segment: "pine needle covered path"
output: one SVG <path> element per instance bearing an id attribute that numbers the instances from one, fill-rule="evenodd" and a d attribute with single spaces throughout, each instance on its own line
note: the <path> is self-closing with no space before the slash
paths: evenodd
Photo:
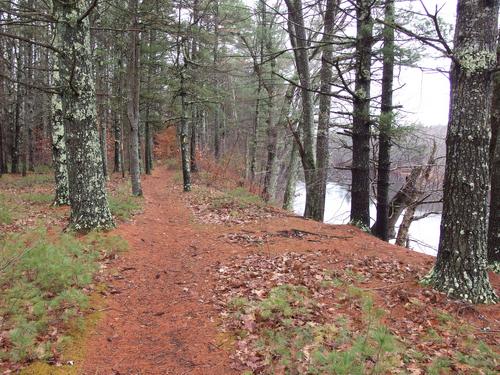
<path id="1" fill-rule="evenodd" d="M 215 321 L 217 314 L 205 298 L 210 288 L 206 267 L 211 262 L 206 252 L 217 253 L 219 249 L 214 236 L 194 227 L 190 212 L 179 198 L 182 192 L 174 188 L 171 173 L 164 168 L 157 168 L 153 174 L 144 179 L 145 209 L 133 222 L 121 225 L 116 231 L 130 243 L 130 250 L 114 266 L 118 272 L 112 285 L 106 315 L 87 344 L 87 353 L 83 374 L 231 374 L 228 355 L 217 346 Z"/>
<path id="2" fill-rule="evenodd" d="M 289 359 L 275 355 L 275 343 L 259 348 L 258 340 L 264 332 L 284 333 L 284 353 L 291 348 L 294 370 L 304 374 L 308 365 L 321 372 L 322 367 L 308 354 L 314 350 L 347 350 L 356 338 L 366 334 L 366 301 L 372 300 L 385 312 L 380 322 L 401 342 L 386 355 L 391 368 L 378 367 L 374 373 L 397 373 L 411 369 L 413 374 L 422 374 L 431 368 L 455 368 L 453 363 L 440 358 L 452 358 L 461 352 L 465 371 L 475 365 L 470 359 L 479 354 L 477 344 L 484 339 L 493 350 L 498 350 L 498 306 L 474 306 L 449 300 L 442 294 L 419 286 L 418 281 L 433 266 L 432 258 L 381 241 L 351 226 L 328 225 L 303 219 L 258 203 L 237 188 L 228 194 L 202 185 L 195 185 L 192 193 L 183 193 L 176 173 L 161 165 L 143 183 L 145 198 L 144 212 L 114 231 L 130 243 L 130 250 L 111 264 L 108 271 L 111 281 L 107 291 L 105 315 L 87 341 L 82 374 L 191 374 L 216 375 L 249 373 L 284 374 Z M 322 338 L 323 342 L 293 348 L 304 332 Z M 285 302 L 293 293 L 273 302 L 270 298 L 288 290 L 298 290 L 305 300 Z M 356 363 L 363 368 L 376 365 L 370 353 L 361 353 Z M 487 353 L 489 371 L 496 371 L 495 354 Z M 325 327 L 331 327 L 334 321 L 336 326 L 331 339 L 325 336 Z M 341 331 L 346 342 L 337 348 L 334 343 Z M 498 289 L 499 277 L 491 274 L 493 285 Z M 469 324 L 468 329 L 458 333 L 458 328 Z M 477 337 L 469 346 L 467 336 Z M 385 366 L 381 356 L 378 366 Z"/>

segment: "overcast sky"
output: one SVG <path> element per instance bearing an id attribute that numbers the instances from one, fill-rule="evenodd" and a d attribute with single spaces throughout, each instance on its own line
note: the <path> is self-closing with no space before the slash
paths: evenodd
<path id="1" fill-rule="evenodd" d="M 395 95 L 395 100 L 402 105 L 404 110 L 410 112 L 405 115 L 408 121 L 421 123 L 426 126 L 439 125 L 447 126 L 449 106 L 449 80 L 447 74 L 427 71 L 423 72 L 415 68 L 407 68 L 402 71 L 399 81 L 399 86 L 404 85 Z M 455 24 L 456 4 L 456 0 L 424 0 L 425 5 L 430 12 L 434 10 L 436 6 L 443 7 L 440 14 L 447 22 L 453 25 Z M 418 64 L 428 68 L 439 67 L 449 70 L 449 59 L 440 59 L 426 58 Z M 414 2 L 414 10 L 421 9 L 420 3 Z"/>

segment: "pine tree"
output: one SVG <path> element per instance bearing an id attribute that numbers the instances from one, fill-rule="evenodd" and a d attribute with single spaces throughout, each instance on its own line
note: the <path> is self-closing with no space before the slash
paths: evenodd
<path id="1" fill-rule="evenodd" d="M 109 229 L 115 225 L 109 209 L 106 193 L 97 125 L 96 101 L 90 38 L 90 26 L 88 16 L 92 9 L 92 3 L 87 1 L 69 2 L 58 0 L 53 0 L 54 13 L 57 20 L 56 33 L 54 44 L 59 51 L 59 69 L 60 79 L 63 83 L 62 90 L 62 109 L 65 125 L 67 141 L 69 184 L 71 210 L 70 227 L 78 231 L 87 231 L 95 229 Z"/>
<path id="2" fill-rule="evenodd" d="M 492 70 L 496 64 L 496 41 L 498 30 L 499 0 L 458 0 L 457 19 L 455 32 L 453 60 L 450 74 L 451 88 L 451 102 L 446 145 L 446 161 L 440 243 L 435 266 L 431 273 L 423 280 L 452 297 L 474 303 L 487 303 L 496 301 L 497 297 L 491 287 L 487 272 L 487 247 L 488 193 L 490 180 L 488 167 L 490 134 L 490 106 L 492 91 Z"/>

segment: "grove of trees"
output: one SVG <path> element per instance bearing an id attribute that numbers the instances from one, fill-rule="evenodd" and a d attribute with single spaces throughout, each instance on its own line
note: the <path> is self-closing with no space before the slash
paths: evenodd
<path id="1" fill-rule="evenodd" d="M 488 263 L 495 268 L 500 263 L 500 185 L 498 25 L 499 0 L 458 0 L 454 38 L 437 7 L 432 9 L 423 2 L 400 2 L 393 0 L 258 0 L 254 3 L 222 0 L 48 0 L 0 0 L 0 173 L 26 174 L 42 164 L 52 165 L 55 178 L 55 205 L 71 205 L 70 228 L 83 232 L 114 227 L 106 195 L 106 181 L 112 172 L 130 176 L 132 196 L 142 196 L 141 175 L 152 173 L 155 134 L 167 127 L 176 127 L 185 193 L 191 190 L 192 174 L 199 172 L 201 160 L 210 160 L 237 169 L 248 184 L 256 187 L 265 201 L 291 208 L 297 179 L 304 180 L 306 191 L 305 218 L 324 221 L 327 181 L 347 170 L 351 199 L 350 222 L 386 241 L 397 236 L 393 232 L 398 218 L 403 216 L 403 227 L 414 221 L 417 206 L 430 197 L 425 188 L 433 179 L 438 181 L 436 146 L 426 149 L 422 164 L 413 166 L 399 192 L 391 189 L 391 176 L 398 167 L 395 156 L 407 153 L 400 140 L 414 130 L 405 117 L 405 104 L 396 100 L 400 86 L 399 73 L 406 67 L 418 67 L 422 57 L 437 56 L 450 60 L 450 111 L 446 142 L 446 163 L 443 186 L 441 236 L 436 265 L 425 281 L 452 297 L 478 303 L 494 302 L 497 298 L 488 281 Z M 338 143 L 347 163 L 337 166 L 331 146 Z M 406 245 L 408 228 L 397 237 L 398 244 Z M 370 202 L 376 202 L 376 217 L 370 218 Z"/>

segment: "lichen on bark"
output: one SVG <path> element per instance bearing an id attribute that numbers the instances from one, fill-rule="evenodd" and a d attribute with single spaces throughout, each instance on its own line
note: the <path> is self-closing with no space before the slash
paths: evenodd
<path id="1" fill-rule="evenodd" d="M 494 64 L 481 58 L 480 62 L 463 64 L 463 59 L 454 60 L 451 70 L 451 89 L 450 112 L 446 144 L 446 164 L 444 182 L 443 209 L 440 240 L 436 263 L 424 282 L 447 294 L 451 297 L 474 303 L 492 303 L 498 300 L 489 282 L 487 270 L 487 242 L 489 178 L 490 106 L 492 90 L 491 74 Z M 495 52 L 498 20 L 499 1 L 459 0 L 454 45 L 456 51 L 463 51 L 473 45 L 486 54 Z"/>
<path id="2" fill-rule="evenodd" d="M 79 231 L 84 232 L 96 229 L 108 229 L 114 227 L 114 222 L 109 207 L 106 194 L 102 165 L 102 156 L 100 150 L 97 123 L 96 101 L 90 39 L 90 26 L 88 17 L 81 19 L 90 5 L 89 1 L 68 2 L 59 0 L 53 0 L 55 18 L 58 20 L 56 31 L 58 36 L 55 40 L 55 46 L 60 52 L 58 65 L 61 84 L 62 111 L 68 160 L 69 194 L 71 207 L 70 228 Z"/>

